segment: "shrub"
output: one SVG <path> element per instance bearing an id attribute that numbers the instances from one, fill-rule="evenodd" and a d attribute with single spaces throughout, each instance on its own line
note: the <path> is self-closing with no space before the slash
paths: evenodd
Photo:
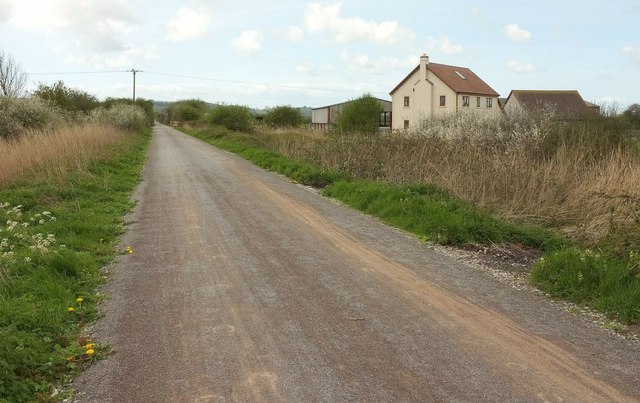
<path id="1" fill-rule="evenodd" d="M 378 132 L 380 115 L 382 112 L 382 107 L 377 99 L 367 93 L 361 97 L 345 104 L 336 121 L 336 128 L 340 131 L 348 133 L 365 133 L 369 134 Z"/>
<path id="2" fill-rule="evenodd" d="M 135 105 L 129 105 L 118 103 L 109 108 L 101 107 L 93 111 L 89 118 L 90 122 L 114 126 L 120 129 L 135 132 L 139 132 L 143 130 L 147 127 L 147 118 L 142 108 Z"/>
<path id="3" fill-rule="evenodd" d="M 141 98 L 137 98 L 135 102 L 129 98 L 107 98 L 102 104 L 104 107 L 109 108 L 114 105 L 119 104 L 130 105 L 134 105 L 142 108 L 145 114 L 146 118 L 146 123 L 148 127 L 153 126 L 155 119 L 155 113 L 153 107 L 153 101 Z"/>
<path id="4" fill-rule="evenodd" d="M 248 107 L 236 105 L 222 105 L 215 108 L 206 115 L 205 120 L 210 124 L 223 126 L 229 130 L 248 133 L 253 132 L 253 117 Z"/>
<path id="5" fill-rule="evenodd" d="M 304 121 L 304 117 L 298 108 L 294 108 L 290 106 L 278 106 L 268 112 L 264 118 L 265 123 L 273 127 L 284 128 L 288 128 L 300 126 Z"/>
<path id="6" fill-rule="evenodd" d="M 160 120 L 164 123 L 169 123 L 170 121 L 193 122 L 201 120 L 210 109 L 209 105 L 204 101 L 196 99 L 189 99 L 187 100 L 182 100 L 171 103 L 164 109 L 160 115 Z"/>
<path id="7" fill-rule="evenodd" d="M 46 130 L 52 128 L 61 123 L 62 119 L 56 109 L 52 107 L 46 102 L 38 98 L 25 98 L 17 99 L 5 97 L 0 97 L 0 138 L 11 139 L 17 138 L 29 130 Z"/>
<path id="8" fill-rule="evenodd" d="M 96 97 L 86 92 L 65 86 L 64 81 L 58 81 L 51 85 L 40 83 L 38 87 L 32 95 L 48 101 L 65 111 L 69 112 L 74 116 L 80 113 L 85 115 L 89 113 L 94 109 L 100 106 L 100 103 Z"/>

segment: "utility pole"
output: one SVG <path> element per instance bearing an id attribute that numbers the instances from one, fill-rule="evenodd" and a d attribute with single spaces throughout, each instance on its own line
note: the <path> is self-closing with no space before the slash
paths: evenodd
<path id="1" fill-rule="evenodd" d="M 127 70 L 133 73 L 133 101 L 135 104 L 136 96 L 136 73 L 141 72 L 142 72 L 142 70 L 130 69 L 132 70 Z"/>

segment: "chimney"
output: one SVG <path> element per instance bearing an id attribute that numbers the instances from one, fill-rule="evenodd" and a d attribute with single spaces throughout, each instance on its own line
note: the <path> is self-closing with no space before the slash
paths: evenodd
<path id="1" fill-rule="evenodd" d="M 422 54 L 420 57 L 420 80 L 426 80 L 427 76 L 427 70 L 429 62 L 429 58 L 426 54 Z"/>

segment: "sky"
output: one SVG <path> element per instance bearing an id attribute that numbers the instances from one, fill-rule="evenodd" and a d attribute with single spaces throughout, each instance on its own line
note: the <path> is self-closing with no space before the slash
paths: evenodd
<path id="1" fill-rule="evenodd" d="M 236 104 L 259 108 L 283 105 L 319 107 L 353 99 L 367 93 L 382 99 L 390 99 L 389 92 L 418 65 L 420 54 L 427 53 L 431 62 L 470 68 L 504 98 L 514 89 L 577 89 L 585 100 L 622 108 L 640 101 L 640 0 L 509 0 L 401 0 L 397 1 L 355 0 L 329 1 L 185 0 L 0 0 L 0 49 L 14 58 L 28 74 L 28 89 L 62 80 L 67 85 L 100 97 L 132 97 L 133 69 L 141 71 L 136 74 L 136 96 L 159 101 L 172 101 L 195 98 L 214 103 Z"/>

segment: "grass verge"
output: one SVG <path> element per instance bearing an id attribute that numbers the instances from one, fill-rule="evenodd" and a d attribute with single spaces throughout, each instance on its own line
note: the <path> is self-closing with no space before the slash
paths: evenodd
<path id="1" fill-rule="evenodd" d="M 123 232 L 123 216 L 133 207 L 130 196 L 138 181 L 150 135 L 148 130 L 144 136 L 131 135 L 109 148 L 109 152 L 79 169 L 68 169 L 61 177 L 51 178 L 46 172 L 25 177 L 0 189 L 0 344 L 0 402 L 50 400 L 55 388 L 66 381 L 70 375 L 104 353 L 105 347 L 97 345 L 82 335 L 83 327 L 97 317 L 96 303 L 102 298 L 95 290 L 103 280 L 100 268 L 115 257 L 117 237 Z"/>
<path id="2" fill-rule="evenodd" d="M 530 279 L 534 285 L 555 297 L 562 298 L 597 309 L 624 323 L 631 324 L 640 323 L 640 254 L 632 252 L 627 256 L 621 256 L 618 249 L 606 247 L 597 253 L 580 246 L 551 230 L 533 226 L 518 224 L 499 219 L 473 204 L 464 201 L 438 186 L 425 184 L 404 185 L 375 181 L 354 179 L 347 174 L 326 169 L 312 163 L 296 161 L 263 147 L 258 136 L 230 132 L 219 128 L 184 131 L 220 148 L 236 153 L 264 168 L 284 174 L 301 183 L 324 188 L 323 193 L 362 211 L 380 218 L 389 224 L 411 232 L 423 239 L 450 245 L 504 243 L 518 243 L 539 248 L 547 253 L 533 268 Z"/>

